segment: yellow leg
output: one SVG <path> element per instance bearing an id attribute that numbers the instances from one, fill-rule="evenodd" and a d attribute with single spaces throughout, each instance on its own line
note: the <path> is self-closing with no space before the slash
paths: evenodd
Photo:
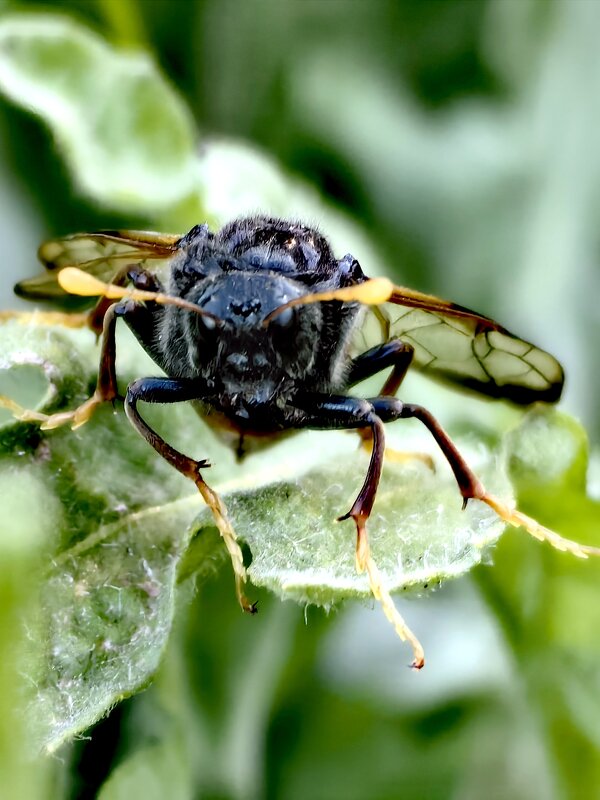
<path id="1" fill-rule="evenodd" d="M 50 415 L 25 409 L 11 399 L 0 395 L 0 405 L 10 410 L 18 420 L 28 422 L 39 422 L 41 430 L 51 430 L 70 423 L 73 430 L 80 427 L 90 419 L 96 407 L 107 401 L 96 391 L 91 397 L 74 410 L 67 412 L 61 412 Z"/>
<path id="2" fill-rule="evenodd" d="M 96 388 L 92 396 L 74 410 L 49 415 L 25 409 L 15 402 L 7 398 L 0 398 L 0 403 L 11 410 L 19 420 L 24 421 L 38 422 L 43 430 L 55 429 L 64 425 L 70 424 L 73 429 L 80 427 L 89 420 L 97 406 L 114 399 L 118 396 L 115 369 L 115 347 L 116 305 L 111 305 L 104 314 L 101 354 Z M 85 313 L 82 317 L 82 322 L 87 325 L 89 320 L 89 314 Z"/>
<path id="3" fill-rule="evenodd" d="M 403 452 L 386 447 L 385 454 L 386 459 L 392 463 L 405 464 L 416 461 L 420 461 L 422 463 L 433 472 L 435 472 L 435 463 L 433 459 L 429 454 L 420 452 Z"/>
<path id="4" fill-rule="evenodd" d="M 20 415 L 26 410 L 10 398 L 0 394 L 0 407 L 6 408 L 7 410 L 11 411 L 16 418 L 20 418 Z"/>
<path id="5" fill-rule="evenodd" d="M 425 664 L 424 650 L 418 639 L 408 626 L 395 606 L 391 597 L 384 585 L 379 571 L 371 556 L 366 529 L 363 524 L 358 524 L 356 555 L 356 565 L 359 573 L 366 571 L 369 579 L 369 583 L 372 594 L 380 603 L 387 618 L 392 624 L 397 634 L 402 641 L 406 641 L 411 645 L 413 652 L 413 661 L 410 667 L 420 670 Z"/>
<path id="6" fill-rule="evenodd" d="M 485 492 L 477 498 L 492 508 L 504 522 L 515 527 L 522 527 L 532 536 L 541 541 L 546 541 L 557 550 L 570 553 L 580 558 L 587 558 L 591 555 L 600 556 L 600 548 L 581 544 L 563 537 L 542 525 L 534 519 L 515 509 L 511 509 L 498 498 Z"/>
<path id="7" fill-rule="evenodd" d="M 240 606 L 245 612 L 253 614 L 257 611 L 256 604 L 249 601 L 242 590 L 247 579 L 247 575 L 240 546 L 234 529 L 229 519 L 227 510 L 219 495 L 198 475 L 195 479 L 196 485 L 204 500 L 210 509 L 230 557 L 234 574 L 236 593 Z"/>

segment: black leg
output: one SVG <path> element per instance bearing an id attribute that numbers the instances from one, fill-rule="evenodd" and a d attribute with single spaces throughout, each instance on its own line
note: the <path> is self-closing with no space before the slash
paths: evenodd
<path id="1" fill-rule="evenodd" d="M 123 303 L 113 304 L 106 311 L 103 321 L 103 335 L 96 392 L 102 401 L 112 401 L 118 397 L 116 371 L 116 344 L 115 335 L 117 318 L 127 312 L 129 304 Z"/>
<path id="2" fill-rule="evenodd" d="M 366 478 L 362 487 L 350 511 L 339 519 L 342 520 L 352 517 L 356 523 L 359 537 L 361 536 L 373 505 L 382 469 L 385 444 L 385 438 L 382 421 L 377 415 L 371 403 L 357 398 L 342 396 L 327 396 L 313 395 L 301 400 L 301 421 L 299 427 L 318 429 L 370 429 L 374 444 Z"/>
<path id="3" fill-rule="evenodd" d="M 463 507 L 470 498 L 479 500 L 490 506 L 505 523 L 518 527 L 523 527 L 534 537 L 548 542 L 557 549 L 569 552 L 581 558 L 600 554 L 600 548 L 586 546 L 562 537 L 515 509 L 509 508 L 503 501 L 487 492 L 481 482 L 469 467 L 448 435 L 430 412 L 418 405 L 404 404 L 395 397 L 381 396 L 365 400 L 347 397 L 334 397 L 315 395 L 297 397 L 293 414 L 295 427 L 321 429 L 348 429 L 369 430 L 373 437 L 373 449 L 365 481 L 350 511 L 339 519 L 354 518 L 357 530 L 357 567 L 359 571 L 366 569 L 373 594 L 382 604 L 384 611 L 401 638 L 410 641 L 414 654 L 413 667 L 419 668 L 424 665 L 423 649 L 395 608 L 392 599 L 382 583 L 379 572 L 370 555 L 366 530 L 366 523 L 372 509 L 381 473 L 384 450 L 383 423 L 405 418 L 415 418 L 422 422 L 434 437 L 452 469 L 463 498 Z"/>
<path id="4" fill-rule="evenodd" d="M 321 429 L 370 429 L 373 439 L 373 447 L 365 480 L 349 512 L 338 519 L 354 518 L 357 533 L 356 550 L 356 563 L 358 572 L 367 571 L 370 588 L 375 598 L 381 602 L 383 610 L 402 640 L 408 641 L 413 649 L 413 668 L 420 669 L 425 665 L 423 647 L 398 612 L 389 593 L 385 587 L 378 569 L 370 553 L 366 525 L 372 510 L 381 474 L 385 447 L 383 423 L 372 402 L 344 396 L 335 397 L 314 395 L 299 399 L 300 414 L 297 418 L 297 426 Z M 401 401 L 395 401 L 401 409 Z"/>
<path id="5" fill-rule="evenodd" d="M 347 430 L 369 428 L 372 434 L 374 444 L 365 481 L 350 511 L 341 517 L 340 520 L 352 517 L 356 523 L 359 538 L 363 535 L 366 521 L 371 513 L 382 469 L 385 446 L 385 438 L 382 421 L 377 414 L 371 402 L 346 396 L 308 395 L 297 399 L 297 406 L 300 411 L 300 415 L 296 422 L 297 427 L 328 430 L 337 429 Z"/>
<path id="6" fill-rule="evenodd" d="M 481 482 L 469 467 L 449 436 L 431 413 L 421 406 L 410 404 L 404 404 L 394 398 L 380 397 L 371 400 L 374 409 L 383 421 L 387 422 L 402 418 L 415 418 L 422 422 L 432 434 L 447 460 L 454 474 L 463 498 L 463 507 L 465 507 L 468 500 L 474 498 L 481 499 L 486 492 Z"/>
<path id="7" fill-rule="evenodd" d="M 161 438 L 146 422 L 139 413 L 137 406 L 139 401 L 161 404 L 175 403 L 198 399 L 200 392 L 197 382 L 158 377 L 137 380 L 128 386 L 125 402 L 125 411 L 130 421 L 136 429 L 156 451 L 176 469 L 184 475 L 195 482 L 199 477 L 199 469 L 207 468 L 211 465 L 206 461 L 197 461 L 179 452 Z"/>
<path id="8" fill-rule="evenodd" d="M 350 387 L 363 380 L 374 375 L 391 366 L 393 370 L 383 386 L 380 395 L 395 395 L 399 388 L 411 364 L 415 350 L 411 345 L 398 340 L 392 340 L 368 350 L 353 360 L 347 381 L 347 386 Z"/>
<path id="9" fill-rule="evenodd" d="M 323 397 L 316 395 L 304 398 L 299 404 L 302 410 L 302 416 L 296 426 L 317 429 L 351 429 L 368 430 L 373 439 L 373 449 L 366 479 L 349 513 L 339 519 L 354 518 L 357 525 L 359 538 L 372 509 L 382 469 L 385 446 L 383 423 L 405 418 L 414 418 L 420 420 L 432 434 L 446 458 L 456 478 L 464 503 L 473 498 L 482 499 L 486 493 L 481 482 L 470 468 L 448 435 L 430 412 L 420 406 L 402 403 L 398 398 L 381 396 L 365 400 L 342 396 L 331 396 Z"/>
<path id="10" fill-rule="evenodd" d="M 414 354 L 414 349 L 411 345 L 398 340 L 391 340 L 370 349 L 353 360 L 346 385 L 350 387 L 363 380 L 376 374 L 389 367 L 394 367 L 381 389 L 380 394 L 386 396 L 395 396 L 412 362 Z M 421 453 L 410 454 L 393 451 L 387 451 L 388 457 L 395 461 L 403 462 L 416 459 L 423 461 L 430 469 L 434 469 L 433 460 L 428 456 Z M 362 443 L 366 450 L 370 451 L 373 446 L 373 436 L 370 429 L 366 428 L 358 431 Z"/>
<path id="11" fill-rule="evenodd" d="M 546 541 L 558 550 L 569 552 L 581 558 L 586 558 L 590 555 L 600 555 L 600 548 L 582 545 L 577 542 L 562 537 L 516 509 L 508 507 L 502 500 L 488 493 L 483 484 L 470 468 L 449 436 L 431 413 L 421 406 L 412 404 L 402 404 L 393 398 L 379 397 L 370 401 L 375 412 L 384 422 L 402 418 L 415 418 L 422 422 L 432 434 L 446 458 L 454 474 L 463 498 L 463 509 L 469 499 L 478 499 L 492 508 L 504 522 L 515 527 L 522 527 L 532 536 L 542 541 Z"/>
<path id="12" fill-rule="evenodd" d="M 139 401 L 162 404 L 188 401 L 198 399 L 200 391 L 197 381 L 163 378 L 146 378 L 137 380 L 128 387 L 125 402 L 125 411 L 130 421 L 136 429 L 156 451 L 160 455 L 183 475 L 193 481 L 210 509 L 230 556 L 235 577 L 237 597 L 243 610 L 249 613 L 256 613 L 256 605 L 249 602 L 245 596 L 242 587 L 246 580 L 246 572 L 240 547 L 234 530 L 228 517 L 227 511 L 220 497 L 202 478 L 200 470 L 211 466 L 207 461 L 197 461 L 182 453 L 171 446 L 154 431 L 141 416 L 137 407 Z"/>

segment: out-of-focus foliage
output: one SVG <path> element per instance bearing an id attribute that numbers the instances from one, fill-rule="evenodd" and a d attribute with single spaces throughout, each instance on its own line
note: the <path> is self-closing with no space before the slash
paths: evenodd
<path id="1" fill-rule="evenodd" d="M 600 111 L 599 8 L 595 2 L 508 0 L 428 2 L 280 2 L 96 0 L 30 4 L 6 0 L 0 14 L 25 11 L 36 26 L 41 12 L 64 10 L 61 30 L 93 45 L 98 85 L 72 98 L 85 118 L 68 131 L 64 117 L 29 94 L 20 71 L 21 91 L 0 107 L 0 190 L 4 304 L 10 303 L 10 282 L 33 272 L 36 241 L 50 234 L 118 225 L 183 229 L 206 217 L 213 224 L 250 209 L 295 214 L 319 223 L 340 252 L 352 251 L 370 273 L 395 270 L 398 279 L 487 312 L 562 357 L 568 373 L 567 405 L 598 434 L 598 252 L 595 220 L 600 160 L 594 138 Z M 0 698 L 2 784 L 16 797 L 212 797 L 435 798 L 513 798 L 595 797 L 600 793 L 599 567 L 555 552 L 513 532 L 492 551 L 493 566 L 478 567 L 475 580 L 400 607 L 424 640 L 429 664 L 419 676 L 402 669 L 404 653 L 380 616 L 351 606 L 329 619 L 310 607 L 303 627 L 297 607 L 261 595 L 259 618 L 243 619 L 233 600 L 229 571 L 199 585 L 190 606 L 190 581 L 183 581 L 171 640 L 152 688 L 119 705 L 87 740 L 61 749 L 61 760 L 24 765 L 18 751 L 24 720 L 14 717 L 14 692 L 33 697 L 44 687 L 24 687 L 15 674 L 35 675 L 39 665 L 7 660 Z M 124 191 L 106 149 L 87 183 L 77 159 L 105 119 L 98 112 L 119 64 L 148 64 L 154 56 L 182 98 L 166 100 L 194 136 L 185 101 L 203 135 L 187 153 L 194 179 L 188 192 L 186 170 L 171 172 L 164 194 L 179 200 L 163 205 L 152 194 L 162 162 L 138 151 L 139 193 Z M 40 637 L 33 612 L 38 565 L 63 546 L 44 533 L 60 509 L 47 491 L 48 449 L 14 437 L 8 444 L 35 469 L 10 466 L 3 476 L 0 642 L 18 660 Z M 587 449 L 580 428 L 567 416 L 550 417 L 533 413 L 504 443 L 522 509 L 575 539 L 599 543 L 600 510 L 586 494 Z M 452 430 L 492 444 L 517 415 L 499 405 L 458 397 L 409 376 L 402 395 L 428 405 Z M 107 497 L 92 493 L 103 466 L 78 451 L 79 437 L 64 431 L 54 437 L 88 489 L 69 524 L 89 522 Z M 70 49 L 53 54 L 46 79 L 55 90 Z M 155 470 L 133 439 L 126 452 L 140 471 Z M 115 609 L 108 588 L 95 610 L 110 625 Z M 130 662 L 152 672 L 158 645 Z M 121 60 L 75 20 L 128 52 Z M 107 411 L 103 437 L 121 440 L 121 428 Z M 18 105 L 45 111 L 50 130 L 17 109 Z M 206 553 L 190 550 L 182 577 L 197 569 Z M 13 50 L 13 66 L 31 67 L 31 52 Z M 6 78 L 6 37 L 0 37 L 0 82 Z M 94 653 L 77 677 L 82 682 L 94 675 Z M 179 480 L 166 469 L 159 482 L 165 492 Z M 171 606 L 148 618 L 170 625 Z M 157 545 L 151 531 L 143 531 L 138 547 Z M 138 581 L 148 589 L 140 606 L 153 603 L 151 583 Z M 50 573 L 69 581 L 59 559 Z M 136 354 L 119 367 L 133 374 Z M 268 158 L 248 148 L 252 143 L 262 146 Z M 224 134 L 241 143 L 212 141 Z M 94 72 L 81 70 L 82 84 Z M 154 130 L 154 117 L 141 128 Z"/>
<path id="2" fill-rule="evenodd" d="M 186 108 L 166 84 L 148 57 L 113 51 L 101 39 L 65 18 L 37 15 L 33 17 L 7 17 L 2 24 L 0 43 L 0 87 L 8 98 L 41 116 L 47 121 L 80 190 L 98 202 L 128 213 L 142 212 L 151 213 L 176 203 L 192 192 L 197 182 L 194 127 Z"/>

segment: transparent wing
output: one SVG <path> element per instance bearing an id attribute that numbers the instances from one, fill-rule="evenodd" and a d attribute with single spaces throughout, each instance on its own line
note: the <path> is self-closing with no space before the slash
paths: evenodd
<path id="1" fill-rule="evenodd" d="M 508 399 L 519 404 L 527 404 L 537 401 L 555 402 L 559 399 L 564 381 L 564 375 L 561 365 L 554 357 L 532 344 L 516 336 L 492 320 L 448 301 L 400 287 L 396 287 L 389 302 L 377 307 L 374 312 L 385 340 L 397 338 L 414 346 L 414 366 L 432 377 L 463 386 L 493 397 Z"/>
<path id="2" fill-rule="evenodd" d="M 73 266 L 83 270 L 106 282 L 113 282 L 131 266 L 138 265 L 154 274 L 158 273 L 177 252 L 180 235 L 161 234 L 141 231 L 104 231 L 96 233 L 81 233 L 45 242 L 39 249 L 38 255 L 47 270 L 44 274 L 20 282 L 15 288 L 16 293 L 28 299 L 44 299 L 63 298 L 67 295 L 58 283 L 57 274 L 64 267 Z"/>

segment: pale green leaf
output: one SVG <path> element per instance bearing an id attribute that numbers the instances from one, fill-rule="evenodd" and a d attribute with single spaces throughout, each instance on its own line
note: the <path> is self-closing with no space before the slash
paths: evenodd
<path id="1" fill-rule="evenodd" d="M 181 745 L 176 741 L 171 741 L 144 748 L 136 752 L 114 770 L 98 796 L 98 800 L 129 800 L 133 797 L 143 796 L 147 800 L 163 800 L 166 796 L 173 800 L 189 800 L 192 796 L 191 778 L 187 771 L 187 765 L 181 750 Z"/>
<path id="2" fill-rule="evenodd" d="M 35 595 L 43 561 L 47 559 L 50 543 L 47 538 L 50 520 L 57 526 L 60 513 L 59 502 L 34 465 L 22 463 L 17 459 L 0 459 L 0 607 L 0 686 L 0 773 L 2 777 L 2 796 L 8 798 L 30 798 L 47 796 L 45 765 L 31 762 L 22 744 L 31 740 L 31 730 L 20 706 L 32 700 L 36 690 L 29 680 L 39 670 L 37 660 L 43 656 L 39 651 L 32 654 L 28 641 L 31 636 L 35 618 Z"/>
<path id="3" fill-rule="evenodd" d="M 50 128 L 78 186 L 93 199 L 103 204 L 130 212 L 149 212 L 168 207 L 192 191 L 196 181 L 196 134 L 191 115 L 171 86 L 164 79 L 149 56 L 145 53 L 113 49 L 88 29 L 67 17 L 22 14 L 4 17 L 0 22 L 0 90 L 15 103 L 40 116 Z"/>
<path id="4" fill-rule="evenodd" d="M 368 455 L 359 453 L 353 437 L 327 432 L 312 437 L 312 443 L 321 450 L 321 464 L 294 478 L 262 485 L 261 489 L 234 491 L 227 494 L 227 504 L 238 531 L 250 547 L 253 558 L 249 573 L 252 582 L 277 592 L 281 597 L 326 606 L 348 597 L 370 597 L 368 577 L 356 573 L 354 551 L 355 527 L 351 521 L 337 522 L 336 518 L 348 510 L 360 487 L 368 466 Z M 464 513 L 461 509 L 462 500 L 452 476 L 440 460 L 438 473 L 416 460 L 405 465 L 386 464 L 369 529 L 373 556 L 390 590 L 420 589 L 466 572 L 481 560 L 483 548 L 497 539 L 504 526 L 488 508 L 472 502 Z M 511 489 L 499 469 L 488 462 L 479 471 L 504 495 Z M 197 524 L 211 525 L 209 515 L 204 510 Z"/>
<path id="5" fill-rule="evenodd" d="M 18 464 L 22 474 L 40 483 L 53 498 L 53 509 L 38 520 L 39 534 L 56 545 L 56 555 L 48 569 L 41 596 L 43 612 L 40 630 L 42 668 L 32 678 L 38 690 L 33 715 L 36 741 L 52 749 L 88 726 L 119 700 L 147 683 L 157 668 L 171 626 L 177 580 L 192 573 L 204 573 L 222 563 L 224 552 L 213 525 L 193 485 L 155 455 L 118 410 L 106 406 L 78 431 L 63 428 L 43 434 L 35 424 L 9 420 L 0 428 L 1 464 Z M 347 510 L 363 481 L 368 457 L 358 451 L 355 435 L 317 431 L 282 442 L 239 467 L 187 405 L 144 409 L 150 420 L 170 441 L 198 457 L 208 456 L 215 465 L 209 478 L 224 497 L 239 535 L 248 543 L 252 556 L 250 579 L 257 585 L 267 586 L 283 597 L 328 606 L 347 597 L 369 597 L 367 579 L 355 573 L 353 523 L 336 523 L 334 518 Z M 503 526 L 488 509 L 473 502 L 463 514 L 460 496 L 447 466 L 440 459 L 437 473 L 416 460 L 386 469 L 370 526 L 374 555 L 391 590 L 411 589 L 461 574 L 480 561 L 484 546 L 498 538 Z M 44 378 L 37 409 L 73 408 L 93 386 L 98 354 L 91 332 L 55 328 L 13 320 L 0 325 L 0 393 L 6 394 L 7 381 L 26 380 L 36 368 Z M 118 339 L 118 372 L 124 380 L 151 369 L 131 336 Z M 497 492 L 511 493 L 495 456 L 476 442 L 469 451 Z M 433 450 L 431 441 L 421 433 L 405 439 L 404 445 Z M 195 539 L 183 562 L 179 563 L 193 533 Z"/>

